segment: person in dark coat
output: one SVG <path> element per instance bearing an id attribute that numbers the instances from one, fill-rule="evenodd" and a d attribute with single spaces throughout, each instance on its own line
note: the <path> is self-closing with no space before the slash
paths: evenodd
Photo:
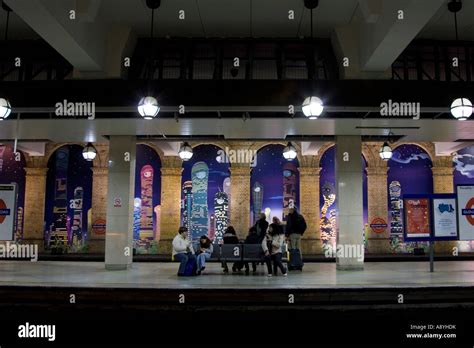
<path id="1" fill-rule="evenodd" d="M 255 226 L 257 234 L 259 238 L 259 242 L 261 243 L 263 239 L 264 239 L 268 229 L 269 224 L 266 220 L 266 216 L 263 212 L 262 214 L 261 212 L 259 220 L 256 221 Z"/>
<path id="2" fill-rule="evenodd" d="M 261 242 L 259 237 L 257 233 L 257 230 L 255 226 L 251 227 L 250 227 L 249 231 L 244 243 L 247 244 L 260 244 Z M 250 273 L 249 268 L 249 263 L 245 261 L 244 265 L 245 269 L 245 273 L 248 275 Z M 252 262 L 252 269 L 253 273 L 256 273 L 256 268 L 257 264 L 256 262 Z"/>
<path id="3" fill-rule="evenodd" d="M 228 226 L 225 231 L 225 232 L 223 236 L 223 244 L 239 244 L 239 240 L 236 234 L 236 232 L 233 226 Z M 222 261 L 222 265 L 224 273 L 228 273 L 228 267 L 226 261 Z M 236 263 L 234 263 L 232 268 L 233 272 L 237 272 L 238 270 L 237 266 L 240 266 Z"/>

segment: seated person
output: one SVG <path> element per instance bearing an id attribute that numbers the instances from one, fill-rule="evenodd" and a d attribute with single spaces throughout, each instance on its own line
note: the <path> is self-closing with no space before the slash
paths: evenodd
<path id="1" fill-rule="evenodd" d="M 233 226 L 228 226 L 225 231 L 224 235 L 223 236 L 223 244 L 238 244 L 239 240 L 236 235 L 236 232 Z M 222 265 L 224 273 L 228 273 L 228 267 L 226 261 L 222 261 Z M 237 272 L 238 270 L 237 265 L 238 267 L 238 263 L 234 263 L 232 268 L 233 272 Z"/>
<path id="2" fill-rule="evenodd" d="M 244 242 L 246 244 L 260 244 L 261 242 L 260 238 L 257 232 L 257 228 L 254 226 L 250 228 L 248 234 Z M 249 275 L 249 264 L 250 263 L 246 262 L 244 263 L 245 269 L 245 273 Z M 256 262 L 252 262 L 252 267 L 253 273 L 256 273 L 256 267 L 257 263 Z"/>
<path id="3" fill-rule="evenodd" d="M 206 260 L 210 259 L 213 249 L 212 241 L 205 235 L 204 235 L 200 237 L 200 241 L 198 253 L 197 258 L 197 274 L 200 275 L 201 273 L 205 268 L 205 266 Z"/>
<path id="4" fill-rule="evenodd" d="M 183 226 L 179 228 L 178 234 L 174 238 L 172 242 L 173 251 L 172 252 L 174 259 L 180 262 L 180 264 L 178 272 L 178 276 L 184 276 L 185 268 L 187 263 L 189 259 L 195 258 L 194 252 L 191 241 L 187 240 L 188 230 L 187 228 Z"/>

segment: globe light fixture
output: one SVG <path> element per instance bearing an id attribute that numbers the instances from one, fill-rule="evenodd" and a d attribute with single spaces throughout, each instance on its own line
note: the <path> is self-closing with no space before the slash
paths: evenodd
<path id="1" fill-rule="evenodd" d="M 288 142 L 287 146 L 284 148 L 283 152 L 283 156 L 286 160 L 290 161 L 296 158 L 297 156 L 297 152 L 295 147 L 289 142 Z"/>
<path id="2" fill-rule="evenodd" d="M 154 119 L 159 112 L 160 108 L 156 99 L 157 98 L 155 98 L 151 96 L 146 96 L 148 97 L 143 97 L 140 101 L 138 105 L 138 111 L 139 113 L 144 119 L 149 120 Z"/>
<path id="3" fill-rule="evenodd" d="M 191 159 L 193 155 L 193 150 L 191 146 L 186 142 L 184 142 L 180 147 L 179 151 L 178 152 L 179 157 L 184 161 L 187 161 Z"/>
<path id="4" fill-rule="evenodd" d="M 88 161 L 93 161 L 95 158 L 97 154 L 97 151 L 90 141 L 84 148 L 82 152 L 83 158 Z"/>
<path id="5" fill-rule="evenodd" d="M 470 100 L 466 98 L 456 98 L 451 105 L 450 109 L 451 113 L 457 120 L 462 120 L 460 121 L 466 120 L 471 116 L 473 112 L 473 108 L 472 104 Z"/>
<path id="6" fill-rule="evenodd" d="M 5 119 L 10 115 L 11 111 L 11 106 L 8 100 L 3 98 L 0 98 L 0 121 L 4 120 Z"/>
<path id="7" fill-rule="evenodd" d="M 309 97 L 307 97 L 304 101 L 302 105 L 302 110 L 304 115 L 310 119 L 317 119 L 319 115 L 320 116 L 324 109 L 323 103 L 320 98 L 313 96 Z"/>
<path id="8" fill-rule="evenodd" d="M 387 142 L 384 142 L 384 143 L 380 149 L 379 154 L 382 160 L 387 161 L 392 157 L 393 153 L 392 149 Z"/>

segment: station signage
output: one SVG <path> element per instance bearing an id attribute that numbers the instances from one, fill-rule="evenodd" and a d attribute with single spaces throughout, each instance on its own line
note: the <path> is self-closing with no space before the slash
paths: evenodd
<path id="1" fill-rule="evenodd" d="M 0 185 L 0 240 L 7 241 L 13 240 L 15 224 L 16 210 L 16 184 L 10 184 L 8 185 Z"/>
<path id="2" fill-rule="evenodd" d="M 457 185 L 458 205 L 458 210 L 459 232 L 459 240 L 474 240 L 474 185 Z"/>
<path id="3" fill-rule="evenodd" d="M 370 225 L 372 231 L 378 234 L 385 232 L 388 226 L 386 222 L 383 218 L 377 217 L 373 219 Z"/>

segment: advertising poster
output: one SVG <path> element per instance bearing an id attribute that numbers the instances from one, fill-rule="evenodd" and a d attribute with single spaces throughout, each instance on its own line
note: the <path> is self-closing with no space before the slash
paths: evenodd
<path id="1" fill-rule="evenodd" d="M 12 241 L 14 233 L 16 211 L 15 207 L 16 203 L 16 185 L 0 185 L 0 240 L 7 241 Z"/>
<path id="2" fill-rule="evenodd" d="M 433 198 L 433 210 L 434 232 L 434 238 L 448 238 L 457 239 L 457 227 L 456 204 L 456 198 Z"/>
<path id="3" fill-rule="evenodd" d="M 404 199 L 404 206 L 406 226 L 406 237 L 410 239 L 425 239 L 429 238 L 431 234 L 430 223 L 430 200 L 427 198 L 411 198 L 407 199 Z"/>
<path id="4" fill-rule="evenodd" d="M 474 185 L 457 185 L 458 205 L 459 234 L 459 240 L 474 240 Z"/>

